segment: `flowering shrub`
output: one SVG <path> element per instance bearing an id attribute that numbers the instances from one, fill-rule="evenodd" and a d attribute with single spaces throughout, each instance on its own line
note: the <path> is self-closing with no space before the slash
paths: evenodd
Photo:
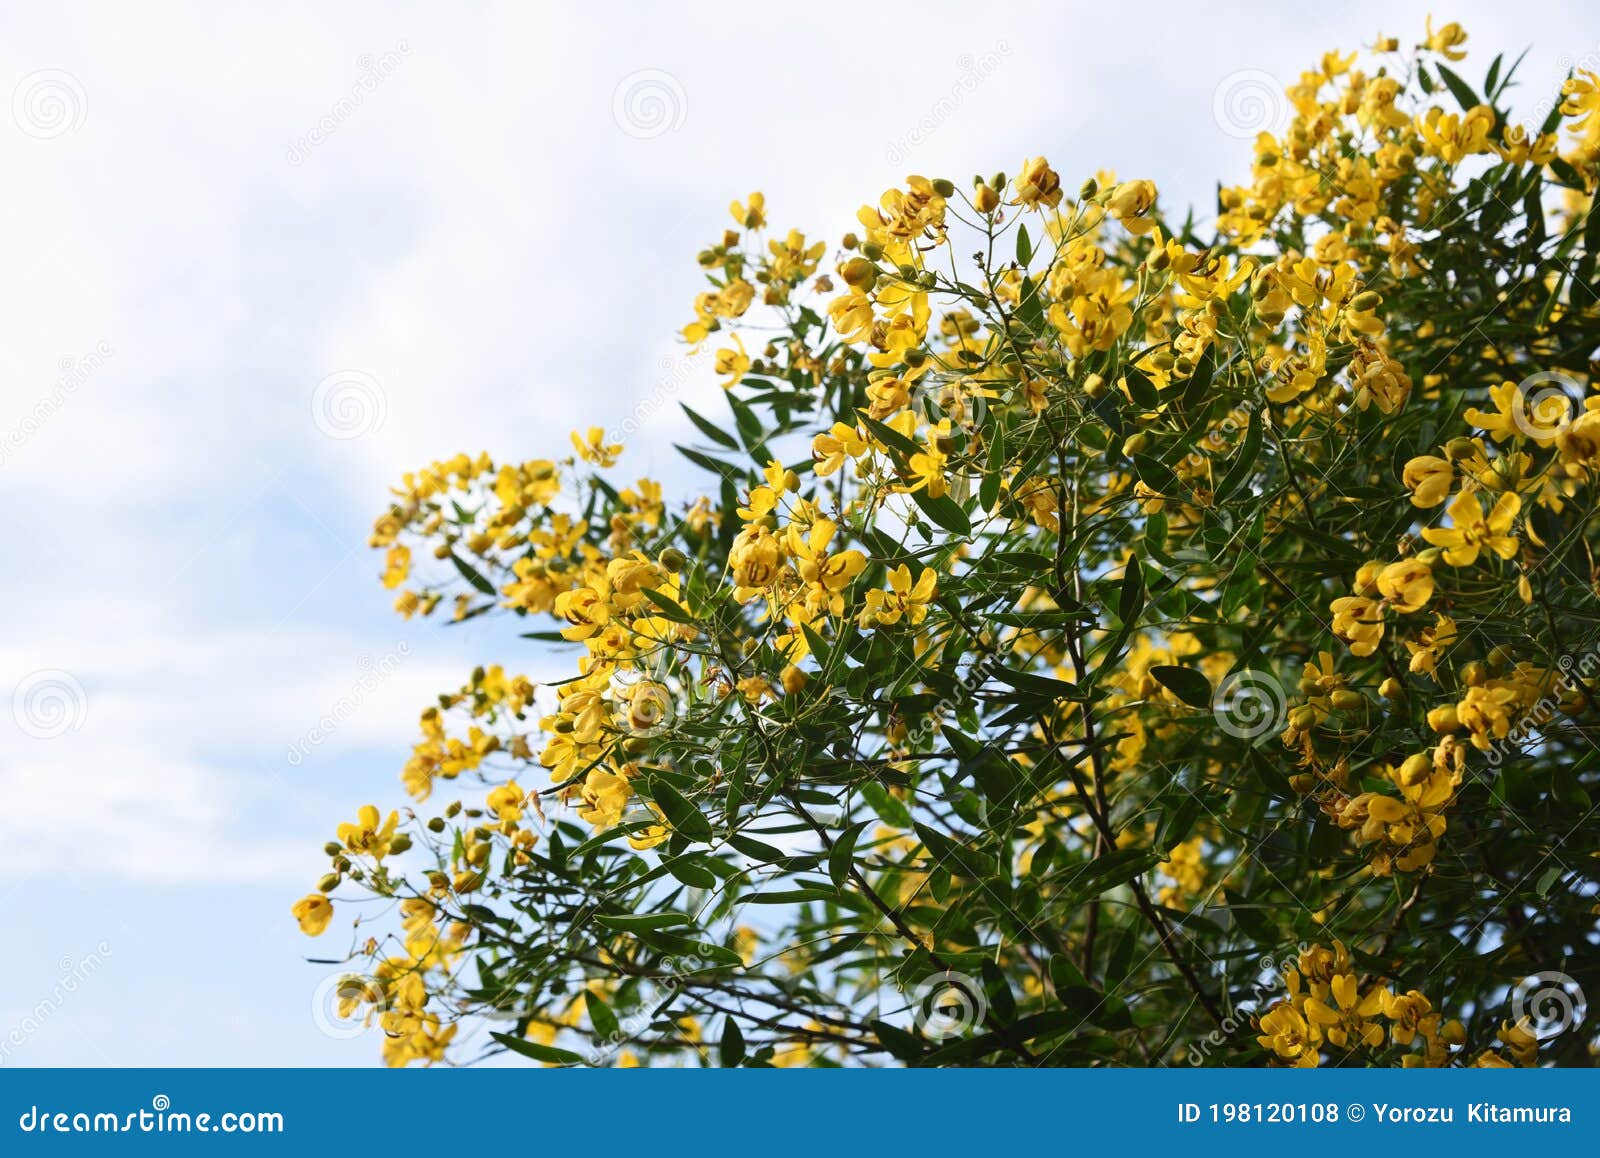
<path id="1" fill-rule="evenodd" d="M 1284 136 L 1260 135 L 1248 181 L 1219 189 L 1214 229 L 1164 213 L 1154 182 L 1100 174 L 1070 186 L 1043 156 L 965 185 L 913 176 L 866 207 L 836 246 L 768 229 L 761 193 L 731 205 L 731 227 L 698 256 L 706 282 L 682 337 L 713 352 L 729 415 L 688 414 L 701 438 L 681 452 L 706 474 L 705 494 L 672 501 L 648 478 L 625 485 L 623 448 L 594 428 L 548 459 L 503 463 L 461 455 L 406 476 L 372 535 L 402 615 L 505 616 L 572 659 L 543 679 L 482 667 L 422 713 L 402 812 L 368 807 L 327 846 L 332 870 L 293 913 L 313 936 L 362 900 L 342 1012 L 381 1024 L 389 1063 L 430 1062 L 505 1049 L 548 1063 L 931 1064 L 1507 1064 L 1590 1059 L 1580 988 L 1595 981 L 1597 592 L 1595 486 L 1600 463 L 1600 395 L 1589 390 L 1596 354 L 1600 77 L 1580 71 L 1541 124 L 1516 124 L 1506 104 L 1514 69 L 1497 56 L 1476 88 L 1460 75 L 1464 31 L 1429 26 L 1424 44 L 1326 56 L 1287 91 L 1295 116 Z M 1561 1033 L 1518 983 L 1536 972 L 1566 1001 Z"/>

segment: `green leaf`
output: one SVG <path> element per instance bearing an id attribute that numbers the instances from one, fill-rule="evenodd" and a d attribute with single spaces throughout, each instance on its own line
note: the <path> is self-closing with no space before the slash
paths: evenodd
<path id="1" fill-rule="evenodd" d="M 1031 242 L 1025 225 L 1019 223 L 1016 238 L 1016 259 L 1019 265 L 1025 268 L 1030 263 L 1033 253 Z"/>
<path id="2" fill-rule="evenodd" d="M 620 1028 L 617 1017 L 608 1004 L 591 989 L 584 993 L 585 1007 L 595 1034 L 602 1040 L 612 1039 L 619 1032 Z"/>
<path id="3" fill-rule="evenodd" d="M 912 497 L 917 506 L 935 523 L 947 531 L 962 537 L 971 536 L 971 524 L 962 507 L 947 495 L 934 498 L 919 490 L 912 493 Z"/>
<path id="4" fill-rule="evenodd" d="M 1143 371 L 1130 363 L 1123 367 L 1123 374 L 1129 397 L 1140 407 L 1146 409 L 1156 409 L 1160 404 L 1160 395 L 1153 383 Z"/>
<path id="5" fill-rule="evenodd" d="M 1190 706 L 1203 709 L 1210 709 L 1213 693 L 1211 685 L 1205 676 L 1192 668 L 1169 665 L 1155 665 L 1148 670 L 1151 675 L 1175 694 L 1181 701 Z"/>
<path id="6" fill-rule="evenodd" d="M 744 473 L 741 469 L 716 459 L 699 451 L 674 443 L 675 448 L 690 461 L 701 468 L 716 474 L 726 480 L 733 481 L 742 478 Z"/>
<path id="7" fill-rule="evenodd" d="M 863 821 L 852 826 L 839 835 L 829 853 L 829 873 L 835 887 L 843 889 L 853 862 L 854 851 L 860 835 L 869 822 Z"/>
<path id="8" fill-rule="evenodd" d="M 719 1042 L 719 1057 L 722 1068 L 737 1068 L 745 1058 L 746 1046 L 742 1031 L 734 1018 L 730 1016 L 725 1019 L 722 1036 Z"/>
<path id="9" fill-rule="evenodd" d="M 1237 454 L 1217 487 L 1216 497 L 1219 502 L 1231 496 L 1250 476 L 1260 452 L 1264 434 L 1264 426 L 1259 407 L 1251 411 L 1245 434 Z"/>
<path id="10" fill-rule="evenodd" d="M 689 924 L 691 919 L 685 914 L 673 912 L 641 914 L 596 914 L 595 919 L 600 925 L 621 931 L 650 930 Z"/>
<path id="11" fill-rule="evenodd" d="M 858 410 L 857 414 L 860 421 L 875 438 L 886 446 L 907 456 L 918 454 L 922 449 L 916 442 L 885 424 L 871 417 L 864 411 Z"/>
<path id="12" fill-rule="evenodd" d="M 922 1042 L 915 1036 L 905 1030 L 878 1019 L 869 1022 L 869 1026 L 888 1052 L 900 1061 L 909 1062 L 917 1060 L 925 1052 Z"/>
<path id="13" fill-rule="evenodd" d="M 1153 457 L 1141 454 L 1134 454 L 1132 460 L 1140 480 L 1158 494 L 1165 496 L 1177 496 L 1183 493 L 1183 488 L 1177 477 L 1169 467 Z"/>
<path id="14" fill-rule="evenodd" d="M 1443 64 L 1436 62 L 1435 66 L 1440 76 L 1464 111 L 1468 111 L 1477 106 L 1484 103 L 1464 80 Z"/>
<path id="15" fill-rule="evenodd" d="M 706 890 L 714 889 L 717 884 L 717 878 L 711 871 L 700 864 L 695 854 L 672 858 L 663 862 L 662 867 L 677 880 L 691 887 Z"/>
<path id="16" fill-rule="evenodd" d="M 508 1034 L 499 1032 L 491 1032 L 491 1037 L 509 1050 L 534 1060 L 556 1065 L 579 1065 L 583 1060 L 580 1055 L 571 1051 L 541 1044 Z"/>
<path id="17" fill-rule="evenodd" d="M 456 569 L 475 589 L 484 594 L 493 596 L 497 594 L 497 589 L 478 571 L 458 555 L 452 552 L 450 558 Z"/>
<path id="18" fill-rule="evenodd" d="M 862 785 L 861 793 L 881 819 L 890 826 L 902 829 L 910 829 L 912 822 L 911 815 L 905 804 L 896 797 L 890 794 L 883 785 L 873 782 Z"/>
<path id="19" fill-rule="evenodd" d="M 650 798 L 659 806 L 672 829 L 693 841 L 708 842 L 712 839 L 712 828 L 710 822 L 701 811 L 675 788 L 663 779 L 656 777 L 649 781 Z"/>
<path id="20" fill-rule="evenodd" d="M 697 428 L 711 440 L 729 449 L 736 450 L 740 449 L 738 441 L 731 435 L 725 432 L 686 404 L 680 403 L 681 408 Z"/>

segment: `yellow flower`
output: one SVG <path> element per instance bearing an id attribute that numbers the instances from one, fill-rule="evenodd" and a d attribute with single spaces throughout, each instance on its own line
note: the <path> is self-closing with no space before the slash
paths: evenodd
<path id="1" fill-rule="evenodd" d="M 385 588 L 394 589 L 404 582 L 410 572 L 411 552 L 406 546 L 398 544 L 390 547 L 387 553 L 385 570 L 381 578 Z"/>
<path id="2" fill-rule="evenodd" d="M 731 202 L 729 208 L 731 216 L 741 226 L 747 229 L 759 229 L 766 225 L 764 193 L 758 191 L 750 193 L 748 197 L 748 206 L 737 200 Z"/>
<path id="3" fill-rule="evenodd" d="M 1063 195 L 1059 176 L 1049 165 L 1048 161 L 1042 157 L 1025 159 L 1022 169 L 1015 181 L 1016 197 L 1012 203 L 1035 209 L 1042 205 L 1053 208 L 1059 205 Z"/>
<path id="4" fill-rule="evenodd" d="M 736 333 L 732 339 L 738 349 L 728 348 L 719 349 L 715 355 L 714 371 L 725 379 L 722 384 L 726 390 L 737 384 L 750 369 L 751 363 L 741 339 Z"/>
<path id="5" fill-rule="evenodd" d="M 920 624 L 926 618 L 928 604 L 936 592 L 936 572 L 931 568 L 926 568 L 913 584 L 909 568 L 904 563 L 889 571 L 887 577 L 891 590 L 887 592 L 876 589 L 867 592 L 863 621 L 869 624 L 894 625 L 903 618 L 911 625 Z"/>
<path id="6" fill-rule="evenodd" d="M 1148 180 L 1135 180 L 1121 183 L 1113 189 L 1106 203 L 1107 210 L 1132 233 L 1139 235 L 1149 232 L 1156 224 L 1146 216 L 1154 206 L 1157 195 L 1156 185 Z"/>
<path id="7" fill-rule="evenodd" d="M 1486 549 L 1506 560 L 1512 558 L 1518 550 L 1518 539 L 1510 533 L 1520 508 L 1520 497 L 1508 491 L 1500 496 L 1486 518 L 1476 494 L 1464 492 L 1458 495 L 1447 510 L 1453 525 L 1449 528 L 1425 528 L 1422 535 L 1428 542 L 1444 549 L 1443 560 L 1455 567 L 1469 566 L 1477 561 L 1481 549 Z"/>
<path id="8" fill-rule="evenodd" d="M 326 929 L 333 915 L 333 907 L 331 901 L 325 896 L 319 893 L 313 893 L 306 896 L 292 906 L 291 914 L 297 921 L 302 932 L 310 936 L 320 936 Z"/>
<path id="9" fill-rule="evenodd" d="M 564 592 L 556 598 L 554 605 L 555 614 L 567 620 L 569 626 L 560 630 L 563 638 L 572 641 L 586 640 L 602 630 L 610 620 L 610 610 L 595 590 L 589 587 L 582 587 L 572 591 Z"/>
<path id="10" fill-rule="evenodd" d="M 1454 479 L 1454 469 L 1448 460 L 1432 455 L 1416 456 L 1408 461 L 1403 470 L 1402 478 L 1405 486 L 1412 491 L 1411 500 L 1414 506 L 1425 509 L 1439 506 L 1448 495 Z"/>
<path id="11" fill-rule="evenodd" d="M 380 827 L 380 812 L 373 804 L 359 808 L 357 823 L 341 823 L 337 830 L 337 839 L 351 852 L 370 855 L 379 860 L 388 853 L 398 822 L 398 814 L 393 810 Z"/>
<path id="12" fill-rule="evenodd" d="M 1410 613 L 1421 609 L 1431 599 L 1434 589 L 1434 581 L 1428 565 L 1417 559 L 1413 558 L 1387 565 L 1379 574 L 1377 581 L 1379 590 L 1383 597 L 1401 613 Z"/>
<path id="13" fill-rule="evenodd" d="M 1426 37 L 1423 47 L 1452 61 L 1458 61 L 1465 58 L 1466 54 L 1457 47 L 1467 41 L 1468 35 L 1458 22 L 1449 22 L 1437 30 L 1433 29 L 1431 13 L 1425 21 Z"/>
<path id="14" fill-rule="evenodd" d="M 522 805 L 528 794 L 513 780 L 492 790 L 487 797 L 487 809 L 502 821 L 519 821 L 523 813 Z"/>
<path id="15" fill-rule="evenodd" d="M 1489 389 L 1490 400 L 1496 408 L 1492 414 L 1471 406 L 1463 412 L 1464 419 L 1476 427 L 1489 433 L 1494 442 L 1499 443 L 1510 437 L 1519 436 L 1519 429 L 1515 408 L 1518 403 L 1518 384 L 1507 381 Z"/>
<path id="16" fill-rule="evenodd" d="M 1293 1062 L 1297 1066 L 1307 1068 L 1315 1067 L 1319 1060 L 1318 1046 L 1320 1039 L 1317 1032 L 1290 1002 L 1279 1002 L 1260 1018 L 1258 1024 L 1261 1033 L 1257 1039 L 1263 1048 L 1270 1050 L 1280 1059 Z"/>
<path id="17" fill-rule="evenodd" d="M 743 600 L 770 587 L 776 580 L 784 561 L 783 547 L 764 524 L 753 524 L 744 528 L 735 539 L 729 555 L 729 566 L 735 582 L 735 597 Z"/>
<path id="18" fill-rule="evenodd" d="M 589 427 L 585 438 L 581 438 L 578 431 L 571 432 L 571 441 L 580 458 L 584 461 L 606 468 L 614 465 L 623 448 L 620 444 L 606 444 L 604 431 L 599 427 Z"/>
<path id="19" fill-rule="evenodd" d="M 858 550 L 830 553 L 828 549 L 837 531 L 837 525 L 829 519 L 818 519 L 804 535 L 799 527 L 791 524 L 787 533 L 788 550 L 800 579 L 811 587 L 805 599 L 808 608 L 817 613 L 842 614 L 844 603 L 842 592 L 866 567 L 866 557 Z"/>
<path id="20" fill-rule="evenodd" d="M 829 432 L 816 435 L 813 441 L 812 452 L 816 464 L 814 473 L 819 477 L 827 477 L 838 471 L 847 459 L 859 459 L 868 452 L 868 444 L 855 427 L 842 423 L 835 423 Z"/>
<path id="21" fill-rule="evenodd" d="M 1329 607 L 1334 616 L 1332 627 L 1335 635 L 1349 643 L 1352 654 L 1359 657 L 1371 656 L 1385 632 L 1380 601 L 1366 596 L 1348 596 L 1335 599 Z"/>

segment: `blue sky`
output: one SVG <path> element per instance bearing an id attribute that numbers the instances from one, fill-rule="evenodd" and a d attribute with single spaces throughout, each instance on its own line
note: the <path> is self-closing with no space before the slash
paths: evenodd
<path id="1" fill-rule="evenodd" d="M 1238 119 L 1277 112 L 1224 102 L 1290 81 L 1326 49 L 1420 35 L 1426 7 L 1408 4 L 945 4 L 922 4 L 279 6 L 254 10 L 168 4 L 159 19 L 109 3 L 0 9 L 0 165 L 9 178 L 0 218 L 0 535 L 11 563 L 0 574 L 0 814 L 0 895 L 11 944 L 0 958 L 0 1064 L 374 1064 L 379 1043 L 326 1036 L 310 1008 L 328 968 L 303 961 L 337 946 L 301 939 L 287 911 L 324 868 L 320 845 L 364 802 L 395 805 L 418 709 L 483 661 L 553 678 L 561 667 L 494 622 L 448 629 L 394 617 L 364 538 L 399 473 L 464 449 L 523 459 L 559 453 L 574 426 L 637 424 L 623 468 L 683 479 L 669 442 L 689 435 L 674 403 L 717 407 L 708 360 L 684 366 L 673 338 L 698 287 L 693 253 L 725 227 L 727 201 L 763 189 L 773 225 L 837 240 L 860 206 L 911 171 L 960 180 L 1045 152 L 1071 186 L 1101 167 L 1156 180 L 1168 205 L 1209 202 L 1215 178 L 1241 179 L 1250 150 Z M 1439 6 L 1473 33 L 1464 75 L 1478 82 L 1494 52 L 1531 46 L 1520 101 L 1531 108 L 1572 62 L 1600 69 L 1600 11 L 1590 4 Z M 334 713 L 338 725 L 297 764 L 287 753 Z"/>

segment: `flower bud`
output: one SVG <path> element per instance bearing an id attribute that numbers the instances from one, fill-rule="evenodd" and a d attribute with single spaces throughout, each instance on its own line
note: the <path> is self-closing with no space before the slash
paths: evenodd
<path id="1" fill-rule="evenodd" d="M 1393 677 L 1387 677 L 1380 685 L 1379 691 L 1381 696 L 1387 699 L 1398 699 L 1403 696 L 1404 690 L 1400 681 Z"/>
<path id="2" fill-rule="evenodd" d="M 1431 709 L 1427 714 L 1427 722 L 1430 729 L 1439 734 L 1449 734 L 1458 731 L 1460 727 L 1456 706 L 1451 704 Z"/>
<path id="3" fill-rule="evenodd" d="M 839 271 L 841 278 L 850 286 L 863 292 L 870 291 L 876 283 L 877 271 L 871 262 L 863 258 L 853 258 L 842 265 Z"/>
<path id="4" fill-rule="evenodd" d="M 1374 291 L 1364 291 L 1353 298 L 1349 304 L 1351 309 L 1360 312 L 1369 312 L 1377 308 L 1382 302 L 1382 296 Z"/>
<path id="5" fill-rule="evenodd" d="M 341 881 L 341 876 L 337 873 L 328 873 L 321 878 L 318 883 L 318 890 L 324 893 L 328 893 L 337 888 Z"/>
<path id="6" fill-rule="evenodd" d="M 659 554 L 658 560 L 663 569 L 672 574 L 677 574 L 682 572 L 687 564 L 687 559 L 682 551 L 673 547 L 668 547 Z"/>
<path id="7" fill-rule="evenodd" d="M 427 822 L 428 830 L 436 834 L 441 833 L 446 829 L 446 823 L 444 819 L 440 817 L 432 817 Z"/>
<path id="8" fill-rule="evenodd" d="M 1399 783 L 1405 787 L 1412 787 L 1428 777 L 1433 770 L 1432 761 L 1424 754 L 1413 754 L 1402 763 L 1397 773 Z"/>
<path id="9" fill-rule="evenodd" d="M 1477 445 L 1474 439 L 1464 436 L 1453 438 L 1446 446 L 1446 455 L 1452 461 L 1458 461 L 1472 456 L 1476 451 Z"/>
<path id="10" fill-rule="evenodd" d="M 412 847 L 412 837 L 406 833 L 400 833 L 390 839 L 389 852 L 396 855 L 406 852 Z"/>
<path id="11" fill-rule="evenodd" d="M 940 197 L 948 198 L 954 195 L 955 189 L 953 183 L 946 179 L 942 178 L 936 178 L 931 181 L 931 185 L 934 190 Z"/>
<path id="12" fill-rule="evenodd" d="M 1366 700 L 1360 693 L 1347 689 L 1340 689 L 1333 692 L 1330 698 L 1331 702 L 1336 709 L 1343 711 L 1351 711 L 1359 709 L 1365 706 Z"/>
<path id="13" fill-rule="evenodd" d="M 1086 201 L 1095 197 L 1099 190 L 1097 181 L 1092 177 L 1085 180 L 1080 187 L 1079 194 L 1079 199 Z"/>
<path id="14" fill-rule="evenodd" d="M 875 261 L 881 259 L 884 253 L 883 247 L 870 241 L 861 246 L 861 251 L 864 256 L 870 260 Z"/>
<path id="15" fill-rule="evenodd" d="M 809 677 L 807 673 L 793 664 L 789 664 L 781 671 L 780 680 L 785 692 L 792 695 L 804 689 L 809 681 Z"/>
<path id="16" fill-rule="evenodd" d="M 1125 439 L 1122 448 L 1124 454 L 1130 456 L 1141 453 L 1148 449 L 1151 443 L 1151 437 L 1146 432 L 1138 432 Z"/>
<path id="17" fill-rule="evenodd" d="M 324 851 L 328 856 L 332 857 L 340 855 L 343 851 L 343 847 L 339 842 L 331 841 L 324 844 Z"/>
<path id="18" fill-rule="evenodd" d="M 1083 388 L 1086 395 L 1092 399 L 1100 399 L 1107 393 L 1107 384 L 1105 378 L 1097 373 L 1090 373 L 1084 380 Z"/>
<path id="19" fill-rule="evenodd" d="M 999 195 L 993 187 L 983 183 L 979 183 L 974 191 L 973 202 L 976 209 L 979 213 L 986 214 L 992 213 L 999 205 Z"/>
<path id="20" fill-rule="evenodd" d="M 841 240 L 842 247 L 847 250 L 854 250 L 859 244 L 859 240 L 856 234 L 852 232 L 847 232 Z"/>

